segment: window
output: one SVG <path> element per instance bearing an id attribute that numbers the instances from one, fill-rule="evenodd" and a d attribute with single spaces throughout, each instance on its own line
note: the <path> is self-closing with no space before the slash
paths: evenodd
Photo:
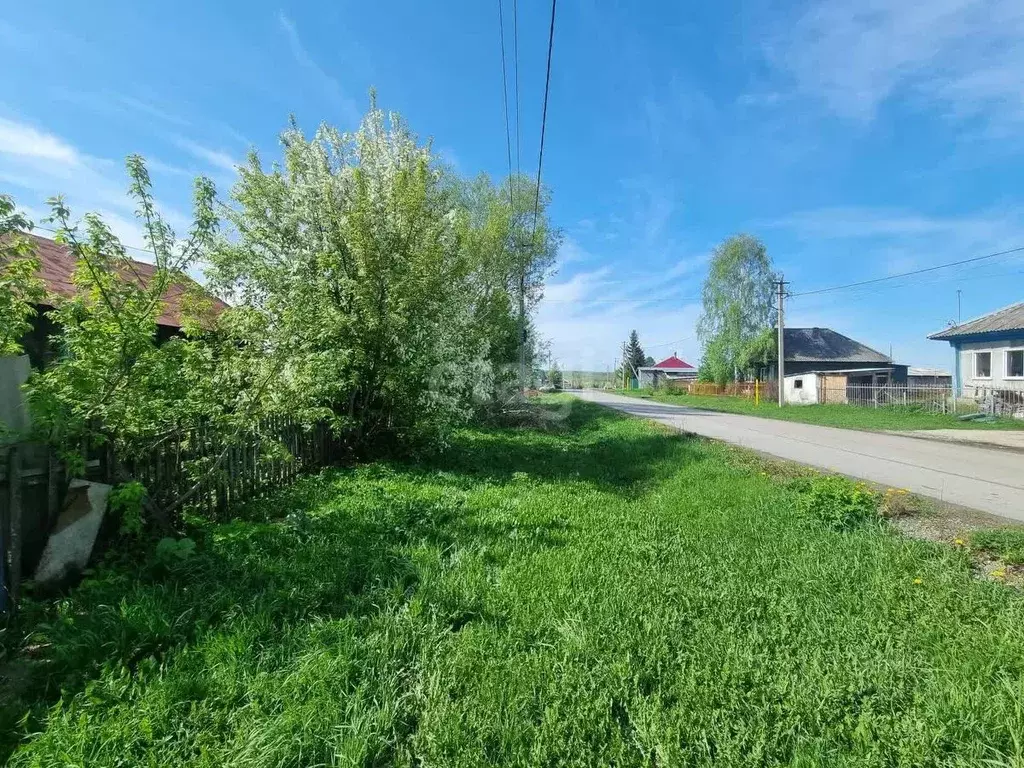
<path id="1" fill-rule="evenodd" d="M 1009 350 L 1006 354 L 1006 377 L 1024 377 L 1024 348 L 1017 350 Z"/>
<path id="2" fill-rule="evenodd" d="M 794 389 L 802 389 L 803 387 L 803 383 L 802 379 L 797 379 L 795 380 L 794 381 Z"/>
<path id="3" fill-rule="evenodd" d="M 975 378 L 991 378 L 991 352 L 976 352 L 974 356 L 974 374 Z"/>

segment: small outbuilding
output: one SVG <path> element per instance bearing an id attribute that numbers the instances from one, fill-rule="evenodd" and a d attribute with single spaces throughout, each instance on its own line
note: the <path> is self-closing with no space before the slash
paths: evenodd
<path id="1" fill-rule="evenodd" d="M 893 370 L 892 366 L 881 366 L 873 368 L 859 368 L 804 372 L 787 375 L 784 380 L 784 401 L 791 404 L 846 404 L 850 403 L 871 404 L 886 396 L 885 390 L 893 386 L 892 376 Z M 905 390 L 905 385 L 897 384 L 896 386 L 901 392 Z"/>
<path id="2" fill-rule="evenodd" d="M 952 384 L 952 374 L 942 369 L 927 367 L 918 367 L 912 366 L 908 368 L 907 383 L 910 388 L 950 388 Z"/>

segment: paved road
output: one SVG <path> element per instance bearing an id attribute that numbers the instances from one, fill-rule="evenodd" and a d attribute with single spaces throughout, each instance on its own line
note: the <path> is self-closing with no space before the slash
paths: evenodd
<path id="1" fill-rule="evenodd" d="M 665 424 L 680 430 L 722 440 L 758 451 L 888 486 L 906 488 L 916 493 L 1024 522 L 1024 457 L 1021 453 L 910 438 L 894 435 L 833 428 L 748 416 L 720 413 L 620 396 L 593 390 L 574 392 L 580 398 Z"/>

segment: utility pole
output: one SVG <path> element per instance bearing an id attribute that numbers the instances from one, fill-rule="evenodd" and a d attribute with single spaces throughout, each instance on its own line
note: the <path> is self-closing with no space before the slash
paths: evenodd
<path id="1" fill-rule="evenodd" d="M 777 285 L 778 329 L 777 379 L 778 401 L 779 408 L 784 406 L 784 378 L 785 374 L 784 357 L 784 288 L 785 282 L 781 273 Z"/>
<path id="2" fill-rule="evenodd" d="M 521 395 L 525 398 L 526 390 L 526 350 L 527 334 L 525 304 L 525 276 L 523 267 L 521 266 L 519 284 L 519 293 L 518 300 L 520 340 L 519 349 L 519 386 Z"/>
<path id="3" fill-rule="evenodd" d="M 626 353 L 626 342 L 624 341 L 622 345 L 622 388 L 627 390 L 626 379 L 626 370 L 627 366 Z"/>
<path id="4" fill-rule="evenodd" d="M 958 308 L 957 321 L 957 325 L 961 325 L 961 296 L 962 292 L 961 289 L 957 289 L 957 300 Z"/>

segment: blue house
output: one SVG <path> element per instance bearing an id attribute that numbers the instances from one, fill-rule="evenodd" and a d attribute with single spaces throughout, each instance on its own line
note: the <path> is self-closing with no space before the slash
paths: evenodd
<path id="1" fill-rule="evenodd" d="M 928 339 L 948 341 L 954 350 L 953 377 L 954 391 L 960 395 L 973 396 L 981 392 L 1001 391 L 1012 392 L 1024 392 L 1024 301 L 929 335 Z"/>

